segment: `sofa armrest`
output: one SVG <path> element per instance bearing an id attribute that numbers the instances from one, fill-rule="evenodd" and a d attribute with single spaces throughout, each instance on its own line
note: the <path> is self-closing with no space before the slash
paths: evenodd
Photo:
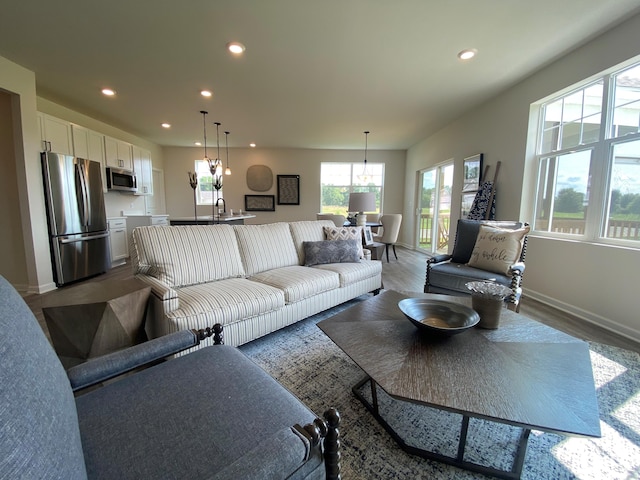
<path id="1" fill-rule="evenodd" d="M 427 265 L 431 265 L 448 261 L 452 259 L 452 255 L 448 254 L 440 254 L 429 258 L 427 261 Z"/>
<path id="2" fill-rule="evenodd" d="M 513 275 L 518 275 L 522 276 L 524 272 L 525 268 L 525 266 L 524 262 L 517 262 L 509 267 L 510 273 Z"/>
<path id="3" fill-rule="evenodd" d="M 136 278 L 151 286 L 152 294 L 158 298 L 163 301 L 174 300 L 178 301 L 178 295 L 177 291 L 163 282 L 154 277 L 148 275 L 142 274 L 136 274 L 135 277 Z"/>
<path id="4" fill-rule="evenodd" d="M 200 342 L 197 333 L 191 330 L 185 330 L 148 341 L 134 346 L 92 359 L 69 369 L 67 373 L 71 386 L 74 391 L 96 384 L 152 362 L 156 361 L 196 345 Z"/>

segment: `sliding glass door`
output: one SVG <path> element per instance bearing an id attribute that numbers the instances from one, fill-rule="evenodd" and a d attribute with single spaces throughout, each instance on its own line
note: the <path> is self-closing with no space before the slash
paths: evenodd
<path id="1" fill-rule="evenodd" d="M 447 253 L 448 249 L 451 206 L 451 193 L 453 182 L 453 163 L 447 163 L 436 167 L 420 171 L 418 177 L 417 207 L 416 214 L 417 235 L 416 244 L 419 249 L 431 253 Z"/>

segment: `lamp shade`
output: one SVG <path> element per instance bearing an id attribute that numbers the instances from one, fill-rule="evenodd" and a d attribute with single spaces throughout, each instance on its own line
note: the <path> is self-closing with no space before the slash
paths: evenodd
<path id="1" fill-rule="evenodd" d="M 351 193 L 349 199 L 349 204 L 348 211 L 353 212 L 359 212 L 376 211 L 376 204 L 375 193 L 369 192 L 358 192 L 356 193 Z"/>

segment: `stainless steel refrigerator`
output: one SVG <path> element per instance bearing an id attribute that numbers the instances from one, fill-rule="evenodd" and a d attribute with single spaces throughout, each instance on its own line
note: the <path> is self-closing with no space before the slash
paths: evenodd
<path id="1" fill-rule="evenodd" d="M 54 278 L 56 285 L 60 286 L 105 272 L 110 268 L 110 249 L 103 190 L 100 163 L 71 156 L 44 152 L 41 155 L 45 190 L 45 194 Z"/>

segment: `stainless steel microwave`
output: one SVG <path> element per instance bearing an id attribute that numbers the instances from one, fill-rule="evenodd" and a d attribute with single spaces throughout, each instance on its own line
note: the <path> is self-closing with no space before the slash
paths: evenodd
<path id="1" fill-rule="evenodd" d="M 130 192 L 137 192 L 137 181 L 134 172 L 129 170 L 107 167 L 106 170 L 107 176 L 107 190 Z"/>

